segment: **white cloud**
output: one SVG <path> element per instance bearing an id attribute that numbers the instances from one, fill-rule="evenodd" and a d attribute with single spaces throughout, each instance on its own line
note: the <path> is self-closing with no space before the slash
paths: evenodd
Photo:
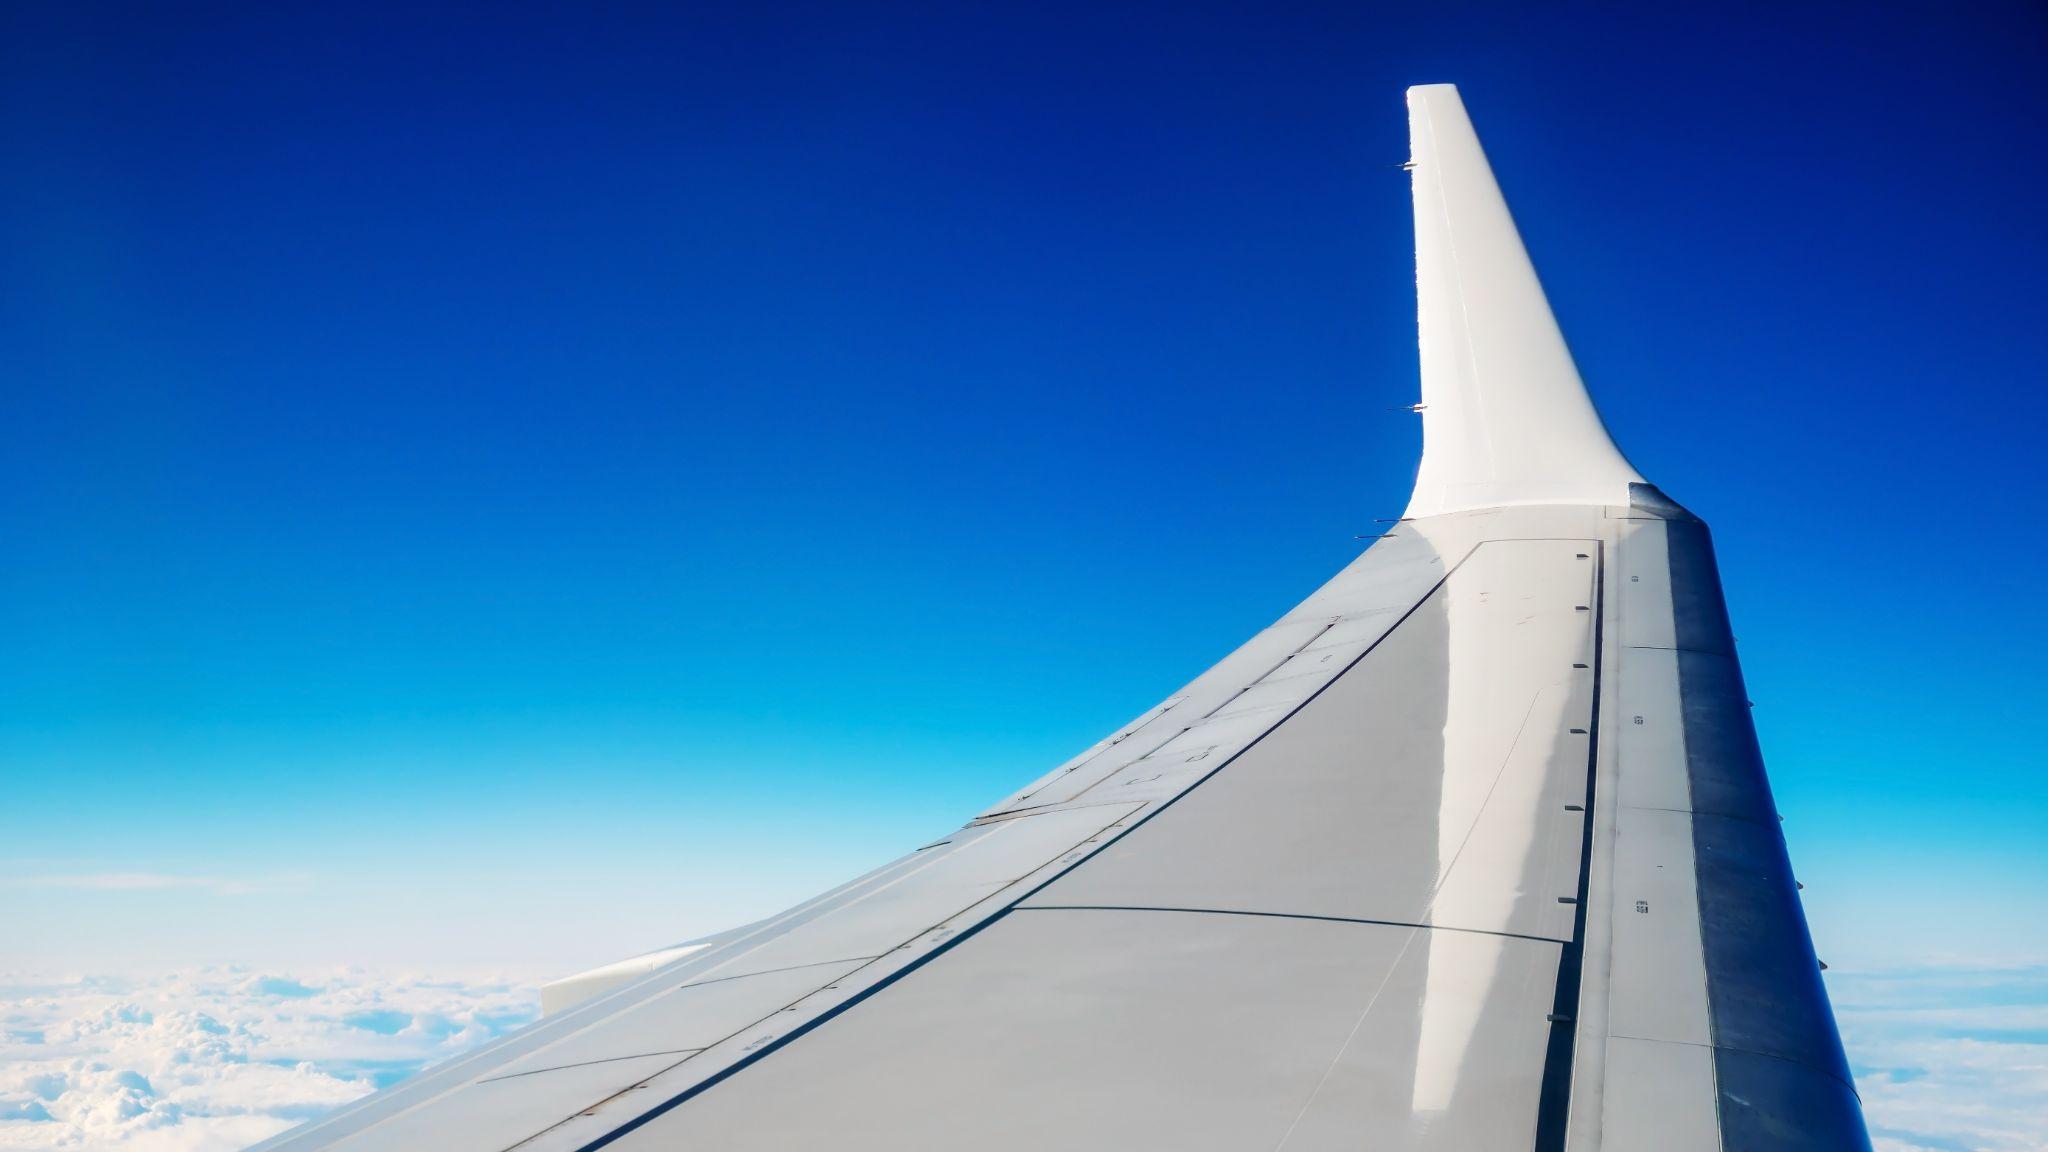
<path id="1" fill-rule="evenodd" d="M 0 1150 L 120 1148 L 126 1152 L 232 1152 L 524 1024 L 535 1016 L 538 995 L 532 984 L 500 979 L 447 980 L 351 970 L 289 974 L 201 968 L 145 980 L 0 978 Z"/>
<path id="2" fill-rule="evenodd" d="M 1991 966 L 1957 964 L 1830 974 L 1829 982 L 1840 1026 L 1878 1152 L 2041 1152 L 2048 1149 L 2048 965 Z"/>

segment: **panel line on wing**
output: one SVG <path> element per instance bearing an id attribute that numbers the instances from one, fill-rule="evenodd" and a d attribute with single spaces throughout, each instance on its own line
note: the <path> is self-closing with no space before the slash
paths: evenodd
<path id="1" fill-rule="evenodd" d="M 1083 904 L 1024 904 L 1012 910 L 1019 912 L 1060 911 L 1149 912 L 1256 917 L 1431 930 L 1527 940 L 1534 942 L 1565 944 L 1569 941 L 1541 935 L 1398 920 L 1240 909 L 1155 906 Z"/>
<path id="2" fill-rule="evenodd" d="M 771 968 L 739 974 L 689 981 L 676 986 L 677 990 L 702 987 L 760 976 L 849 963 L 867 963 L 879 957 L 871 955 L 833 958 L 829 960 Z"/>
<path id="3" fill-rule="evenodd" d="M 1358 1014 L 1344 1040 L 1326 1066 L 1315 1087 L 1307 1095 L 1289 1125 L 1274 1146 L 1273 1152 L 1280 1152 L 1296 1133 L 1342 1061 L 1343 1056 L 1354 1043 L 1415 941 L 1422 933 L 1420 928 L 1411 928 L 1403 942 L 1392 963 L 1388 964 L 1373 992 Z"/>
<path id="4" fill-rule="evenodd" d="M 703 1048 L 682 1048 L 647 1052 L 641 1052 L 520 1071 L 479 1079 L 476 1083 L 492 1083 L 563 1070 L 644 1058 L 653 1056 L 685 1055 L 699 1053 Z"/>

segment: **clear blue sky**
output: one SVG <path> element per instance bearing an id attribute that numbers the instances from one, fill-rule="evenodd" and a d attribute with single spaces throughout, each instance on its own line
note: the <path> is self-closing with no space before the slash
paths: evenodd
<path id="1" fill-rule="evenodd" d="M 1273 618 L 1350 558 L 1372 517 L 1398 513 L 1416 465 L 1415 352 L 1403 87 L 1460 83 L 1583 369 L 1619 441 L 1646 475 L 1715 524 L 1757 715 L 1825 957 L 2048 954 L 2041 517 L 2048 16 L 2030 3 L 1534 13 L 1529 6 L 1047 6 L 842 9 L 802 5 L 635 12 L 7 6 L 0 28 L 0 905 L 10 909 L 0 968 L 375 960 L 574 968 L 769 912 L 941 832 L 1150 704 Z"/>

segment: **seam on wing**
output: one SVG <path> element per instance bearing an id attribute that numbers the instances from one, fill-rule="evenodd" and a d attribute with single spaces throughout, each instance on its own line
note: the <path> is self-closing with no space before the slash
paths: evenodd
<path id="1" fill-rule="evenodd" d="M 655 1056 L 693 1054 L 703 1050 L 700 1048 L 681 1048 L 638 1053 L 581 1061 L 478 1079 L 477 1084 L 490 1083 L 537 1075 L 550 1072 Z"/>
<path id="2" fill-rule="evenodd" d="M 1462 933 L 1565 945 L 1568 941 L 1539 935 L 1408 921 L 1252 910 L 1163 906 L 1052 904 L 1020 904 L 1011 909 L 1016 912 L 1063 911 L 1150 912 L 1271 918 L 1368 926 L 1382 926 Z"/>

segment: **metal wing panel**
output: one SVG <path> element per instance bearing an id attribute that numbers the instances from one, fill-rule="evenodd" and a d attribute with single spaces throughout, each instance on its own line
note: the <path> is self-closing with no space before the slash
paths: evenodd
<path id="1" fill-rule="evenodd" d="M 550 1070 L 517 1077 L 477 1081 L 455 1094 L 435 1098 L 423 1106 L 407 1109 L 360 1130 L 329 1140 L 323 1138 L 317 1146 L 351 1152 L 400 1152 L 444 1148 L 508 1148 L 559 1120 L 563 1100 L 597 1101 L 626 1090 L 678 1059 L 675 1055 L 657 1054 Z"/>
<path id="2" fill-rule="evenodd" d="M 1553 1012 L 1563 960 L 1573 943 L 1591 749 L 1596 578 L 1605 523 L 1596 511 L 1571 508 L 1420 527 L 1412 539 L 1464 552 L 1454 570 L 1374 647 L 1243 752 L 1088 850 L 1088 855 L 923 963 L 855 998 L 810 1030 L 734 1064 L 715 1081 L 664 1077 L 649 1084 L 652 1108 L 553 1131 L 532 1147 L 931 1147 L 1000 1111 L 1006 1123 L 973 1131 L 979 1147 L 1321 1148 L 1373 1138 L 1386 1148 L 1460 1148 L 1530 1143 L 1541 1124 L 1555 1038 L 1572 1027 Z M 1563 525 L 1595 534 L 1581 539 L 1535 539 Z"/>
<path id="3" fill-rule="evenodd" d="M 1013 911 L 920 975 L 884 992 L 810 1038 L 618 1139 L 616 1149 L 948 1148 L 1030 1151 L 1051 1148 L 1230 1150 L 1377 1146 L 1458 1149 L 1528 1146 L 1536 1088 L 1506 1053 L 1542 1053 L 1556 948 L 1539 942 L 1299 918 L 1048 908 Z M 1474 1021 L 1460 1041 L 1504 1058 L 1471 1066 L 1455 1081 L 1433 1079 L 1414 1057 L 1425 1027 L 1422 993 L 1435 980 L 1436 1005 Z M 1435 972 L 1495 968 L 1522 979 L 1444 986 Z M 1417 1096 L 1440 1107 L 1404 1134 L 1385 1120 L 1414 1116 Z"/>

